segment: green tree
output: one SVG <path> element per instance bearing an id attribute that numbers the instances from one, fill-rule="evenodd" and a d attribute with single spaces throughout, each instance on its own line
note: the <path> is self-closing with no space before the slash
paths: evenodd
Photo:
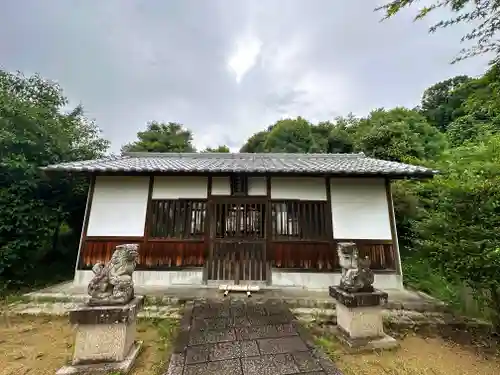
<path id="1" fill-rule="evenodd" d="M 266 151 L 273 152 L 281 152 L 298 153 L 302 152 L 309 153 L 314 153 L 322 151 L 313 133 L 311 124 L 306 120 L 298 116 L 296 119 L 286 119 L 277 121 L 267 136 L 263 146 Z"/>
<path id="2" fill-rule="evenodd" d="M 349 113 L 347 117 L 337 117 L 331 130 L 328 136 L 328 146 L 326 152 L 331 153 L 350 153 L 354 152 L 354 139 L 356 130 L 359 123 L 360 119 Z"/>
<path id="3" fill-rule="evenodd" d="M 37 278 L 52 275 L 58 271 L 56 265 L 63 263 L 65 270 L 71 270 L 75 258 L 88 186 L 84 178 L 55 174 L 45 175 L 38 167 L 49 164 L 100 157 L 108 146 L 108 142 L 100 138 L 99 130 L 94 123 L 86 119 L 80 106 L 65 114 L 62 109 L 68 104 L 59 86 L 36 75 L 28 77 L 0 71 L 0 205 L 2 209 L 0 216 L 0 284 L 15 285 L 33 281 Z M 70 248 L 61 249 L 59 245 L 62 228 L 74 233 L 69 242 Z"/>
<path id="4" fill-rule="evenodd" d="M 203 151 L 201 152 L 212 153 L 230 153 L 230 151 L 229 147 L 225 145 L 222 145 L 215 148 L 212 148 L 208 147 Z"/>
<path id="5" fill-rule="evenodd" d="M 489 304 L 494 314 L 492 318 L 498 330 L 500 326 L 500 260 L 500 239 L 498 235 L 498 229 L 500 225 L 500 135 L 495 135 L 476 144 L 469 143 L 457 148 L 450 149 L 435 166 L 446 172 L 421 185 L 420 190 L 426 193 L 422 199 L 425 210 L 422 219 L 415 223 L 419 239 L 415 242 L 421 256 L 450 280 L 459 279 L 468 284 L 479 296 L 485 291 L 489 292 Z"/>
<path id="6" fill-rule="evenodd" d="M 241 148 L 239 152 L 246 153 L 255 153 L 266 152 L 264 147 L 267 137 L 269 133 L 269 129 L 265 131 L 261 131 L 256 133 L 249 138 Z"/>
<path id="7" fill-rule="evenodd" d="M 366 119 L 361 119 L 354 129 L 355 147 L 357 151 L 362 151 L 371 156 L 387 160 L 398 161 L 404 161 L 436 158 L 447 146 L 446 138 L 441 132 L 427 122 L 425 118 L 418 111 L 401 108 L 396 108 L 391 110 L 380 109 L 373 111 Z"/>
<path id="8" fill-rule="evenodd" d="M 455 90 L 464 98 L 458 111 L 456 111 L 457 116 L 448 124 L 447 131 L 448 138 L 453 146 L 459 146 L 469 141 L 478 141 L 491 134 L 496 134 L 500 132 L 500 68 L 497 63 L 491 67 L 482 77 L 468 81 Z"/>
<path id="9" fill-rule="evenodd" d="M 167 123 L 153 121 L 147 124 L 147 129 L 137 133 L 137 141 L 124 145 L 120 151 L 125 152 L 195 152 L 196 150 L 192 144 L 193 138 L 192 132 L 184 127 L 180 124 L 171 122 Z"/>
<path id="10" fill-rule="evenodd" d="M 500 55 L 500 42 L 497 33 L 500 29 L 500 2 L 496 0 L 435 0 L 433 4 L 420 8 L 414 20 L 420 20 L 427 16 L 430 12 L 440 8 L 445 8 L 452 11 L 453 15 L 451 18 L 439 21 L 430 28 L 430 32 L 434 32 L 440 29 L 446 28 L 461 23 L 475 24 L 471 27 L 471 31 L 462 36 L 462 41 L 475 41 L 476 45 L 470 48 L 465 48 L 461 50 L 460 54 L 453 62 L 459 61 L 474 56 L 486 53 L 493 53 L 497 60 Z M 375 9 L 384 13 L 384 19 L 390 18 L 400 12 L 403 8 L 410 7 L 417 4 L 417 0 L 393 0 Z"/>
<path id="11" fill-rule="evenodd" d="M 421 107 L 422 113 L 427 119 L 430 124 L 436 127 L 444 133 L 447 129 L 448 125 L 455 119 L 463 114 L 462 105 L 471 91 L 463 88 L 464 84 L 470 82 L 471 78 L 467 76 L 457 76 L 433 85 L 424 91 L 421 103 Z M 467 88 L 471 87 L 467 84 Z"/>

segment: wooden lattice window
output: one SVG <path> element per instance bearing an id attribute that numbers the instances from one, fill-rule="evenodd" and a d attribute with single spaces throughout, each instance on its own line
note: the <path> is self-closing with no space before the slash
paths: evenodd
<path id="1" fill-rule="evenodd" d="M 217 203 L 214 210 L 216 227 L 215 235 L 217 238 L 232 237 L 244 237 L 263 238 L 265 227 L 265 203 L 243 203 L 239 204 L 225 203 Z"/>
<path id="2" fill-rule="evenodd" d="M 326 201 L 282 201 L 280 202 L 272 202 L 271 206 L 272 220 L 272 237 L 276 239 L 305 240 L 329 240 L 331 236 L 330 220 L 328 216 L 330 212 Z"/>
<path id="3" fill-rule="evenodd" d="M 230 176 L 231 195 L 242 196 L 246 196 L 248 193 L 248 178 L 246 175 L 240 174 L 234 174 Z"/>
<path id="4" fill-rule="evenodd" d="M 174 238 L 178 239 L 201 238 L 205 232 L 205 224 L 207 203 L 203 200 L 196 200 L 181 199 L 177 200 L 152 200 L 152 210 L 149 223 L 149 238 Z"/>

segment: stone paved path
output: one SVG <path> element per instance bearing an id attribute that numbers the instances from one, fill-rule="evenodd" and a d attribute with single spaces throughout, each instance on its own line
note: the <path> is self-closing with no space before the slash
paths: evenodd
<path id="1" fill-rule="evenodd" d="M 229 300 L 198 302 L 187 306 L 181 322 L 180 332 L 174 345 L 174 349 L 166 375 L 208 375 L 212 374 L 223 375 L 266 375 L 295 374 L 324 375 L 341 375 L 341 373 L 322 351 L 316 348 L 309 333 L 296 321 L 290 311 L 283 303 L 273 302 L 256 303 L 250 301 L 233 301 Z"/>

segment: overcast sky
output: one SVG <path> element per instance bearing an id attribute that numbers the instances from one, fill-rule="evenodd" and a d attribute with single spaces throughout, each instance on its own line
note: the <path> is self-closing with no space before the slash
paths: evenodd
<path id="1" fill-rule="evenodd" d="M 89 117 L 95 119 L 116 152 L 151 120 L 180 122 L 193 131 L 197 148 L 226 144 L 235 152 L 248 137 L 282 117 L 300 115 L 312 121 L 326 120 L 352 112 L 361 116 L 378 107 L 417 106 L 424 89 L 439 81 L 458 74 L 480 75 L 486 68 L 486 58 L 478 58 L 455 65 L 448 64 L 460 48 L 459 40 L 465 29 L 461 27 L 431 35 L 426 32 L 432 19 L 417 23 L 411 22 L 415 9 L 407 11 L 384 23 L 379 22 L 381 15 L 372 11 L 383 0 L 227 0 L 3 0 L 0 6 L 0 67 L 10 71 L 19 70 L 27 74 L 36 72 L 61 84 L 73 104 L 83 103 Z"/>

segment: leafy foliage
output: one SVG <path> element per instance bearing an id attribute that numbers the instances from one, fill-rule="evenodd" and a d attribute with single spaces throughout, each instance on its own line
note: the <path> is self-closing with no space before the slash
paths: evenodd
<path id="1" fill-rule="evenodd" d="M 202 152 L 215 153 L 230 153 L 230 151 L 229 147 L 225 145 L 222 145 L 215 148 L 212 148 L 208 147 Z"/>
<path id="2" fill-rule="evenodd" d="M 464 102 L 467 98 L 469 93 L 474 90 L 466 90 L 472 86 L 462 87 L 467 83 L 471 81 L 471 78 L 464 76 L 457 76 L 435 84 L 425 90 L 422 98 L 421 107 L 421 111 L 429 123 L 445 133 L 449 124 L 464 113 L 461 107 Z"/>
<path id="3" fill-rule="evenodd" d="M 59 86 L 36 75 L 28 77 L 0 71 L 0 205 L 2 209 L 0 216 L 0 285 L 18 285 L 45 276 L 47 268 L 35 266 L 43 264 L 57 272 L 57 265 L 62 264 L 70 269 L 76 255 L 76 246 L 79 236 L 87 192 L 87 183 L 84 179 L 61 175 L 44 175 L 38 167 L 46 164 L 100 157 L 108 146 L 108 142 L 100 138 L 98 129 L 94 123 L 85 118 L 81 106 L 65 114 L 62 110 L 68 103 Z"/>
<path id="4" fill-rule="evenodd" d="M 265 141 L 263 147 L 270 152 L 287 152 L 291 153 L 304 152 L 312 153 L 316 152 L 320 152 L 320 148 L 313 134 L 310 123 L 306 120 L 300 117 L 297 118 L 281 120 L 277 122 L 267 136 Z"/>
<path id="5" fill-rule="evenodd" d="M 440 8 L 445 8 L 452 11 L 454 15 L 450 18 L 446 20 L 442 20 L 430 27 L 430 32 L 434 32 L 440 29 L 446 28 L 461 23 L 473 23 L 477 25 L 462 37 L 462 42 L 467 41 L 475 41 L 476 45 L 470 48 L 465 48 L 461 50 L 460 54 L 453 62 L 459 61 L 474 56 L 486 53 L 493 53 L 496 57 L 497 62 L 500 55 L 500 41 L 497 37 L 500 29 L 500 2 L 496 0 L 435 0 L 431 5 L 422 7 L 416 15 L 415 20 L 420 20 L 427 16 L 430 12 Z M 417 3 L 417 0 L 393 0 L 375 9 L 384 13 L 384 19 L 390 18 L 397 14 L 404 8 L 409 7 Z"/>
<path id="6" fill-rule="evenodd" d="M 476 144 L 469 144 L 450 150 L 436 165 L 447 173 L 437 177 L 432 181 L 423 183 L 421 187 L 429 198 L 424 203 L 427 207 L 421 220 L 415 222 L 415 230 L 419 234 L 415 243 L 419 249 L 420 256 L 429 260 L 431 265 L 449 277 L 461 279 L 477 293 L 486 290 L 491 294 L 492 306 L 498 314 L 500 310 L 500 281 L 498 277 L 500 270 L 500 240 L 498 236 L 498 229 L 500 222 L 500 136 L 496 135 Z"/>
<path id="7" fill-rule="evenodd" d="M 428 158 L 433 158 L 440 154 L 442 150 L 446 148 L 446 138 L 439 130 L 429 124 L 423 115 L 416 111 L 403 108 L 396 108 L 391 110 L 378 109 L 374 111 L 365 119 L 360 120 L 357 126 L 355 137 L 355 142 L 356 148 L 374 157 L 395 161 L 405 161 L 409 158 L 418 160 Z"/>
<path id="8" fill-rule="evenodd" d="M 192 144 L 193 139 L 193 135 L 191 131 L 186 129 L 180 124 L 171 122 L 167 123 L 153 121 L 147 124 L 147 129 L 137 133 L 138 141 L 124 145 L 121 152 L 196 152 L 195 148 Z"/>
<path id="9" fill-rule="evenodd" d="M 322 122 L 315 125 L 302 118 L 280 120 L 267 128 L 267 130 L 259 132 L 250 137 L 242 147 L 240 152 L 248 152 L 252 153 L 267 152 L 288 152 L 295 153 L 299 152 L 314 153 L 341 153 L 352 152 L 353 148 L 353 143 L 351 135 L 347 129 L 356 120 L 352 115 L 347 118 L 338 118 L 335 123 L 329 122 Z"/>

